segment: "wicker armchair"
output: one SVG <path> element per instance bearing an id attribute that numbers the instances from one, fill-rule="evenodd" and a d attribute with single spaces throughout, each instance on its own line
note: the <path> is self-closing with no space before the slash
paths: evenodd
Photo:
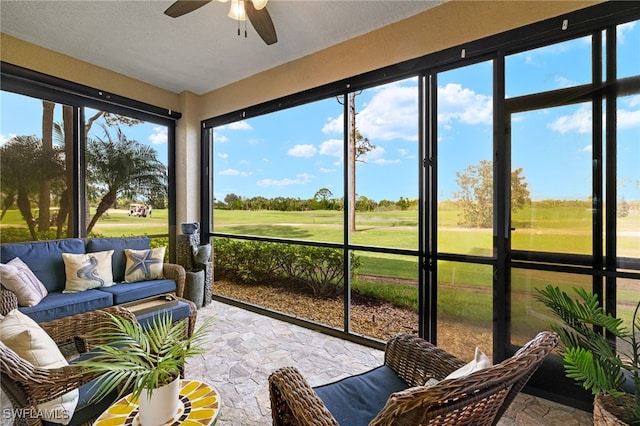
<path id="1" fill-rule="evenodd" d="M 96 377 L 85 373 L 83 368 L 72 364 L 65 367 L 49 369 L 36 367 L 23 359 L 5 345 L 0 342 L 0 384 L 3 392 L 11 402 L 14 410 L 14 425 L 43 425 L 43 419 L 38 415 L 37 405 L 56 398 L 91 381 Z M 81 347 L 86 347 L 88 342 L 86 338 L 92 331 L 97 329 L 106 318 L 106 312 L 134 320 L 135 316 L 129 311 L 120 307 L 113 307 L 105 309 L 67 317 L 57 320 L 39 324 L 56 343 L 61 346 L 77 341 L 82 343 Z M 96 415 L 85 418 L 76 410 L 70 424 L 90 424 L 112 401 L 105 400 L 99 407 L 92 407 L 90 411 Z M 90 343 L 99 343 L 94 340 Z"/>
<path id="2" fill-rule="evenodd" d="M 542 332 L 512 357 L 492 367 L 478 371 L 460 379 L 441 380 L 465 363 L 441 349 L 418 337 L 404 334 L 396 335 L 387 343 L 384 363 L 400 378 L 410 387 L 382 397 L 383 406 L 374 418 L 358 419 L 362 424 L 377 425 L 495 425 L 516 396 L 545 358 L 557 345 L 558 337 L 555 333 Z M 274 371 L 269 378 L 273 425 L 339 425 L 314 388 L 310 387 L 298 370 L 291 366 Z M 431 386 L 423 386 L 430 377 L 443 381 Z"/>

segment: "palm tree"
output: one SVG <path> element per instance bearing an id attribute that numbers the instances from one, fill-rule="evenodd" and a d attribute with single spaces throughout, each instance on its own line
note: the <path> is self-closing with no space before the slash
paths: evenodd
<path id="1" fill-rule="evenodd" d="M 105 134 L 104 138 L 89 139 L 86 155 L 87 165 L 87 179 L 97 197 L 101 197 L 95 213 L 86 229 L 89 234 L 100 218 L 115 202 L 117 198 L 122 196 L 133 198 L 138 195 L 148 195 L 160 192 L 166 192 L 167 176 L 166 166 L 158 160 L 156 151 L 151 147 L 127 138 L 118 126 L 117 131 L 117 137 L 115 141 L 110 134 L 107 127 L 103 126 Z"/>
<path id="2" fill-rule="evenodd" d="M 0 178 L 3 188 L 3 193 L 7 194 L 5 201 L 5 209 L 16 201 L 21 214 L 26 222 L 33 242 L 38 240 L 35 223 L 31 209 L 31 197 L 35 197 L 39 192 L 42 181 L 53 181 L 64 177 L 64 163 L 61 150 L 55 147 L 45 150 L 41 140 L 34 136 L 15 136 L 0 148 Z"/>

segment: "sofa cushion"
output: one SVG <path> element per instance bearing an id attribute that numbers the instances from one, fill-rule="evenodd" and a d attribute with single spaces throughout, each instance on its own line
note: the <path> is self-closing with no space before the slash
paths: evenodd
<path id="1" fill-rule="evenodd" d="M 23 359 L 38 367 L 47 368 L 60 368 L 68 365 L 67 361 L 52 338 L 35 322 L 18 310 L 12 310 L 1 320 L 2 330 L 2 342 Z M 57 398 L 37 405 L 38 411 L 42 413 L 43 418 L 55 423 L 68 424 L 77 405 L 79 396 L 79 390 L 75 389 Z"/>
<path id="2" fill-rule="evenodd" d="M 125 282 L 134 282 L 159 279 L 163 278 L 163 266 L 166 247 L 152 248 L 154 249 L 141 250 L 125 249 L 126 262 L 125 277 Z"/>
<path id="3" fill-rule="evenodd" d="M 6 263 L 16 257 L 20 258 L 43 284 L 49 292 L 63 292 L 66 277 L 64 263 L 62 260 L 62 253 L 85 253 L 85 248 L 84 241 L 80 239 L 63 239 L 58 240 L 4 244 L 0 245 L 0 263 Z"/>
<path id="4" fill-rule="evenodd" d="M 374 418 L 383 407 L 391 394 L 409 388 L 408 384 L 403 380 L 388 366 L 385 365 L 355 376 L 351 376 L 336 382 L 314 388 L 316 392 L 327 408 L 340 425 L 365 426 Z"/>
<path id="5" fill-rule="evenodd" d="M 87 240 L 86 245 L 86 253 L 110 250 L 114 250 L 112 257 L 112 261 L 113 281 L 120 282 L 124 281 L 126 258 L 124 252 L 125 248 L 139 250 L 148 249 L 150 246 L 150 241 L 148 237 L 120 237 L 116 238 L 92 238 Z"/>
<path id="6" fill-rule="evenodd" d="M 176 284 L 174 280 L 167 279 L 144 281 L 132 283 L 119 283 L 111 287 L 101 288 L 98 290 L 113 295 L 113 303 L 117 305 L 130 302 L 136 300 L 154 296 L 167 293 L 172 293 L 176 291 Z"/>
<path id="7" fill-rule="evenodd" d="M 37 322 L 46 322 L 72 315 L 105 308 L 113 305 L 113 296 L 109 293 L 94 289 L 72 294 L 59 292 L 50 292 L 38 305 L 31 307 L 20 307 L 19 310 Z"/>
<path id="8" fill-rule="evenodd" d="M 113 249 L 107 251 L 95 252 L 83 254 L 79 254 L 63 253 L 62 257 L 65 265 L 66 277 L 65 288 L 64 293 L 70 293 L 84 291 L 88 289 L 100 287 L 109 287 L 113 285 L 112 264 L 112 259 Z"/>
<path id="9" fill-rule="evenodd" d="M 183 319 L 189 317 L 191 312 L 189 304 L 180 300 L 177 305 L 171 306 L 165 309 L 162 309 L 155 311 L 142 314 L 136 316 L 137 321 L 144 327 L 148 326 L 152 323 L 153 319 L 159 315 L 164 312 L 170 313 L 173 322 L 175 322 Z"/>
<path id="10" fill-rule="evenodd" d="M 17 257 L 5 264 L 0 263 L 0 283 L 7 289 L 11 291 L 15 294 L 20 306 L 36 306 L 48 293 L 47 289 L 20 258 Z"/>

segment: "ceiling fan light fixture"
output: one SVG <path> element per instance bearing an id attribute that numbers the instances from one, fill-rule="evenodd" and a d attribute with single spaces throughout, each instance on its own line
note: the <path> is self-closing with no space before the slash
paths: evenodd
<path id="1" fill-rule="evenodd" d="M 252 0 L 252 2 L 256 10 L 260 10 L 267 6 L 268 0 Z"/>
<path id="2" fill-rule="evenodd" d="M 245 21 L 247 19 L 244 6 L 244 0 L 231 0 L 231 5 L 230 10 L 228 16 L 229 17 L 235 20 L 241 21 Z"/>

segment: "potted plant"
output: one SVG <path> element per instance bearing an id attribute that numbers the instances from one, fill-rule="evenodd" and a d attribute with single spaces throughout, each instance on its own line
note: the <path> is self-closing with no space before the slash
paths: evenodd
<path id="1" fill-rule="evenodd" d="M 558 333 L 563 344 L 563 353 L 564 365 L 567 377 L 574 379 L 595 395 L 594 406 L 594 425 L 640 425 L 640 319 L 639 315 L 640 302 L 636 305 L 630 329 L 622 320 L 605 312 L 598 302 L 598 296 L 579 288 L 573 288 L 578 298 L 573 298 L 559 288 L 549 285 L 542 290 L 538 289 L 537 299 L 550 309 L 563 322 L 562 326 L 552 325 L 553 330 Z M 614 347 L 606 335 L 614 336 L 617 340 L 619 351 Z"/>
<path id="2" fill-rule="evenodd" d="M 93 403 L 118 390 L 118 398 L 131 391 L 133 400 L 137 400 L 140 411 L 141 423 L 146 425 L 163 424 L 175 416 L 179 405 L 180 376 L 184 369 L 186 360 L 190 357 L 204 353 L 207 334 L 214 317 L 208 318 L 191 336 L 186 337 L 185 325 L 181 322 L 173 322 L 170 314 L 163 313 L 157 316 L 145 327 L 136 321 L 116 316 L 110 315 L 106 324 L 93 337 L 104 343 L 96 345 L 91 358 L 78 363 L 92 372 L 99 374 L 96 391 L 92 398 Z"/>

